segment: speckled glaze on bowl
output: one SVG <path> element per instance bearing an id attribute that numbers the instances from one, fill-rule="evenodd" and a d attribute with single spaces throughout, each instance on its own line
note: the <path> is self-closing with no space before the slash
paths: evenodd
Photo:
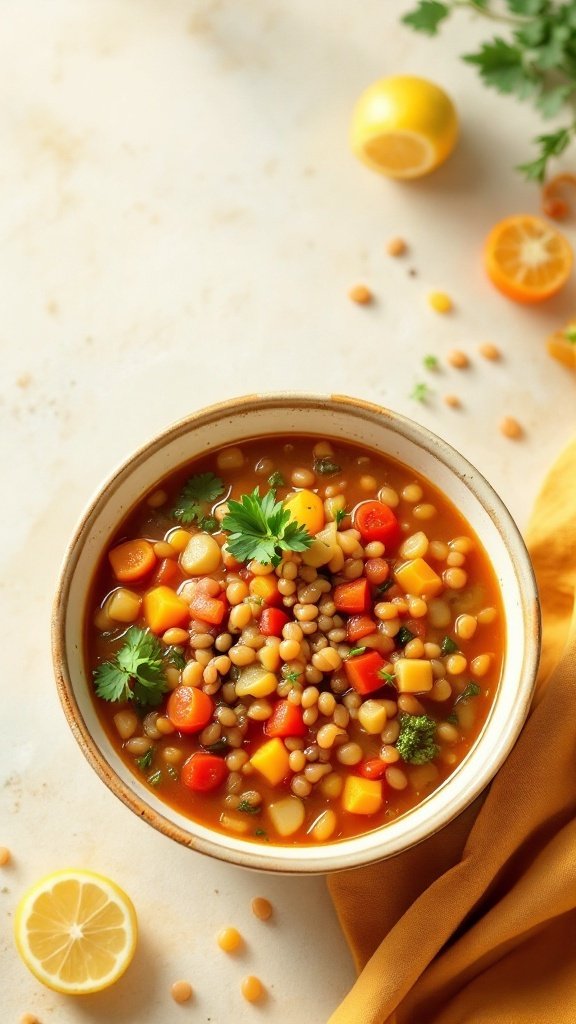
<path id="1" fill-rule="evenodd" d="M 525 545 L 509 512 L 484 478 L 457 452 L 425 428 L 387 410 L 350 397 L 282 393 L 276 395 L 248 396 L 206 408 L 169 428 L 131 456 L 104 484 L 83 515 L 66 554 L 55 602 L 53 620 L 53 658 L 58 690 L 68 722 L 85 756 L 107 786 L 138 816 L 172 839 L 202 853 L 246 867 L 285 873 L 314 873 L 348 869 L 396 855 L 443 828 L 477 797 L 501 766 L 517 738 L 527 714 L 535 683 L 540 641 L 540 623 L 536 585 Z M 416 808 L 381 828 L 353 838 L 321 846 L 280 847 L 272 843 L 260 844 L 220 833 L 187 818 L 164 803 L 128 770 L 109 741 L 94 710 L 83 655 L 84 615 L 94 571 L 118 525 L 140 498 L 168 473 L 214 448 L 239 443 L 250 437 L 293 434 L 316 434 L 361 444 L 386 454 L 413 468 L 436 484 L 461 511 L 481 540 L 496 571 L 504 598 L 507 643 L 501 682 L 487 720 L 471 751 L 451 776 Z"/>

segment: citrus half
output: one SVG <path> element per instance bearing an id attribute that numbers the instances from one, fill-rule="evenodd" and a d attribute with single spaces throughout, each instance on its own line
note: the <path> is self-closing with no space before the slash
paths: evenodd
<path id="1" fill-rule="evenodd" d="M 373 169 L 387 176 L 404 179 L 416 178 L 428 173 L 440 165 L 452 153 L 458 134 L 458 123 L 456 111 L 450 98 L 442 89 L 430 81 L 414 76 L 393 76 L 375 81 L 360 97 L 353 112 L 351 132 L 351 146 L 358 158 Z"/>
<path id="2" fill-rule="evenodd" d="M 54 873 L 40 880 L 23 896 L 17 908 L 15 920 L 15 941 L 23 961 L 38 980 L 53 990 L 67 994 L 85 994 L 99 991 L 114 983 L 126 970 L 134 955 L 137 939 L 137 921 L 134 908 L 128 896 L 111 880 L 89 871 L 71 869 Z"/>
<path id="3" fill-rule="evenodd" d="M 542 219 L 531 215 L 515 215 L 502 220 L 493 227 L 485 243 L 485 264 L 488 275 L 495 286 L 508 297 L 518 302 L 528 304 L 540 302 L 556 294 L 566 282 L 572 269 L 573 255 L 571 247 L 563 235 Z"/>

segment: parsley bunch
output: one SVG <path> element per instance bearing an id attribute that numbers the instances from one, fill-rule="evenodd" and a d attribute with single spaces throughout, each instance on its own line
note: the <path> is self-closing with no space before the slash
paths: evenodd
<path id="1" fill-rule="evenodd" d="M 501 93 L 513 95 L 518 99 L 532 102 L 544 119 L 553 117 L 566 107 L 576 92 L 576 0 L 504 0 L 500 3 L 485 0 L 419 0 L 417 7 L 401 20 L 415 30 L 432 36 L 438 35 L 440 25 L 458 8 L 466 7 L 479 14 L 506 24 L 510 33 L 509 39 L 497 36 L 482 44 L 477 52 L 463 55 L 465 61 L 476 66 L 485 84 Z M 562 154 L 576 135 L 576 120 L 573 116 L 567 124 L 555 131 L 540 135 L 534 140 L 538 148 L 537 157 L 517 167 L 529 180 L 542 183 L 546 176 L 549 160 Z"/>
<path id="2" fill-rule="evenodd" d="M 95 689 L 97 696 L 107 701 L 125 701 L 132 700 L 142 706 L 158 706 L 168 688 L 165 677 L 165 654 L 167 650 L 154 635 L 147 630 L 132 625 L 127 631 L 124 637 L 124 642 L 113 660 L 101 664 L 94 672 Z"/>
<path id="3" fill-rule="evenodd" d="M 207 506 L 212 503 L 225 492 L 224 482 L 212 472 L 194 475 L 186 481 L 171 514 L 184 525 L 195 523 L 202 529 L 212 532 L 217 528 L 217 522 L 213 516 L 206 514 L 208 510 Z"/>
<path id="4" fill-rule="evenodd" d="M 290 511 L 283 507 L 282 502 L 277 502 L 275 492 L 271 490 L 261 497 L 257 486 L 252 493 L 241 496 L 240 501 L 228 500 L 228 512 L 222 522 L 222 528 L 230 534 L 227 541 L 227 546 L 231 554 L 241 563 L 254 559 L 264 564 L 278 565 L 281 561 L 283 550 L 303 551 L 310 547 L 313 538 L 305 527 L 291 519 Z"/>

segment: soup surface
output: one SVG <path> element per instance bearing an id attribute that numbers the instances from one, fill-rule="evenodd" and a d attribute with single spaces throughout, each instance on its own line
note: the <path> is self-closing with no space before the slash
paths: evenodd
<path id="1" fill-rule="evenodd" d="M 264 437 L 210 453 L 164 480 L 139 503 L 119 529 L 96 574 L 87 619 L 89 668 L 98 712 L 113 743 L 128 766 L 163 799 L 190 818 L 254 842 L 313 844 L 338 840 L 380 827 L 418 804 L 457 768 L 480 732 L 499 681 L 503 656 L 503 612 L 495 575 L 481 544 L 459 512 L 433 485 L 399 463 L 373 451 L 320 437 Z"/>

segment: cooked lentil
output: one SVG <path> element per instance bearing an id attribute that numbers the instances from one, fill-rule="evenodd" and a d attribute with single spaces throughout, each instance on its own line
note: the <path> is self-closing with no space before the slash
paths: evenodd
<path id="1" fill-rule="evenodd" d="M 189 1001 L 192 997 L 193 992 L 191 984 L 188 981 L 180 980 L 173 983 L 171 987 L 171 996 L 176 1003 L 182 1004 Z"/>

